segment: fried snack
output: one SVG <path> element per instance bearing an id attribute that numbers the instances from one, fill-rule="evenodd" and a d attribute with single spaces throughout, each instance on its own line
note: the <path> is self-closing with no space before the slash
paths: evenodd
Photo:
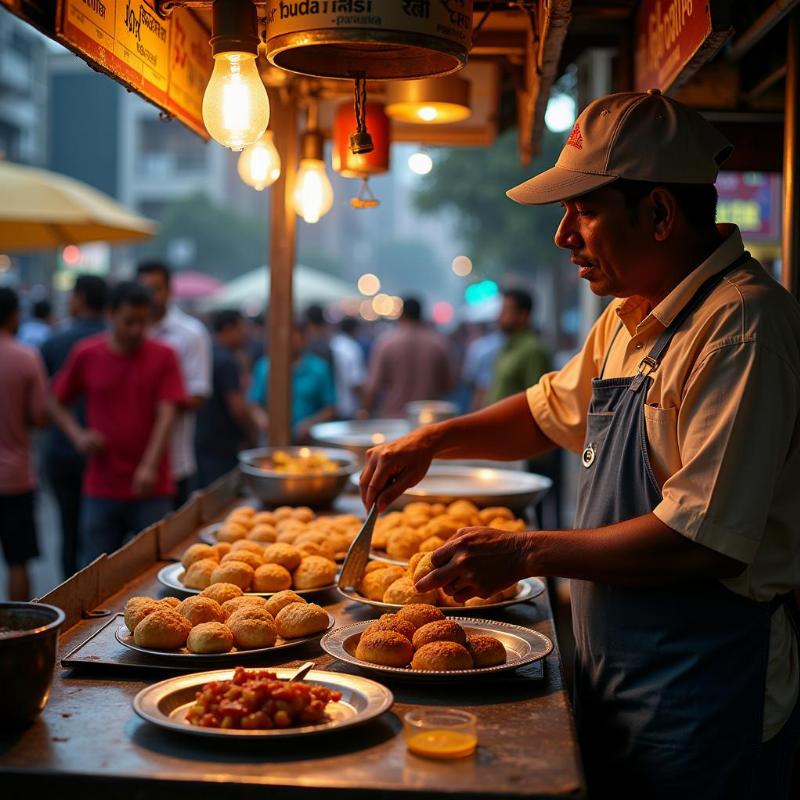
<path id="1" fill-rule="evenodd" d="M 266 543 L 274 543 L 277 539 L 277 531 L 272 525 L 260 524 L 254 526 L 248 533 L 246 536 L 246 541 Z"/>
<path id="2" fill-rule="evenodd" d="M 176 611 L 162 607 L 149 614 L 137 624 L 133 632 L 134 641 L 137 646 L 156 649 L 173 650 L 184 646 L 192 626 L 191 622 Z"/>
<path id="3" fill-rule="evenodd" d="M 267 601 L 262 597 L 251 595 L 241 595 L 225 602 L 221 606 L 225 618 L 228 619 L 233 613 L 242 608 L 247 607 L 255 607 L 267 610 Z"/>
<path id="4" fill-rule="evenodd" d="M 281 565 L 291 572 L 299 566 L 302 559 L 302 553 L 298 548 L 286 543 L 275 543 L 265 547 L 263 557 L 265 563 L 276 563 Z"/>
<path id="5" fill-rule="evenodd" d="M 388 603 L 404 605 L 411 603 L 422 603 L 433 604 L 437 601 L 438 597 L 436 590 L 423 593 L 418 593 L 414 588 L 412 580 L 410 576 L 404 575 L 393 582 L 387 589 L 384 595 L 383 602 Z"/>
<path id="6" fill-rule="evenodd" d="M 211 546 L 201 543 L 197 543 L 189 546 L 183 554 L 181 562 L 186 570 L 195 562 L 204 558 L 217 558 L 215 549 Z"/>
<path id="7" fill-rule="evenodd" d="M 377 620 L 368 626 L 364 631 L 362 635 L 384 630 L 393 631 L 402 635 L 410 641 L 412 640 L 416 629 L 414 624 L 408 620 L 402 618 L 395 614 L 384 614 Z"/>
<path id="8" fill-rule="evenodd" d="M 432 553 L 424 553 L 418 561 L 413 570 L 412 578 L 415 585 L 423 578 L 435 569 L 432 559 Z"/>
<path id="9" fill-rule="evenodd" d="M 524 521 L 519 519 L 494 518 L 489 524 L 490 527 L 500 530 L 517 533 L 523 532 L 526 528 Z"/>
<path id="10" fill-rule="evenodd" d="M 304 532 L 307 528 L 306 524 L 290 516 L 291 517 L 285 517 L 277 521 L 275 525 L 275 528 L 278 534 L 279 534 L 289 531 L 293 531 Z"/>
<path id="11" fill-rule="evenodd" d="M 247 505 L 243 505 L 236 508 L 231 512 L 230 512 L 229 516 L 241 516 L 251 518 L 257 513 L 255 508 L 251 506 Z"/>
<path id="12" fill-rule="evenodd" d="M 310 522 L 316 517 L 313 511 L 310 507 L 304 506 L 294 508 L 292 516 L 293 518 L 306 523 Z"/>
<path id="13" fill-rule="evenodd" d="M 487 635 L 469 635 L 467 638 L 467 648 L 472 656 L 475 667 L 479 668 L 499 665 L 505 663 L 507 659 L 507 654 L 504 646 L 497 638 Z"/>
<path id="14" fill-rule="evenodd" d="M 262 545 L 248 539 L 240 540 L 233 543 L 230 548 L 229 553 L 235 553 L 243 551 L 250 551 L 261 557 L 264 549 Z"/>
<path id="15" fill-rule="evenodd" d="M 217 540 L 232 543 L 245 537 L 249 529 L 246 525 L 236 520 L 228 522 L 225 522 L 223 526 L 217 533 Z"/>
<path id="16" fill-rule="evenodd" d="M 124 621 L 130 632 L 133 633 L 136 627 L 146 616 L 163 607 L 159 601 L 153 598 L 142 596 L 134 596 L 126 602 L 124 610 Z"/>
<path id="17" fill-rule="evenodd" d="M 446 619 L 444 613 L 433 605 L 429 604 L 414 603 L 405 606 L 396 612 L 397 617 L 411 622 L 416 628 L 420 628 L 428 623 Z"/>
<path id="18" fill-rule="evenodd" d="M 478 507 L 472 502 L 465 499 L 460 499 L 448 504 L 446 513 L 454 519 L 462 520 L 467 524 L 474 524 L 473 521 L 478 520 Z"/>
<path id="19" fill-rule="evenodd" d="M 327 612 L 317 604 L 297 603 L 290 603 L 280 610 L 275 619 L 278 632 L 285 639 L 298 638 L 315 634 L 325 630 L 330 622 Z"/>
<path id="20" fill-rule="evenodd" d="M 220 604 L 216 601 L 208 597 L 198 595 L 187 598 L 181 602 L 177 609 L 180 614 L 190 621 L 193 627 L 202 623 L 211 622 L 222 622 L 225 618 Z"/>
<path id="21" fill-rule="evenodd" d="M 293 544 L 296 539 L 304 532 L 302 528 L 290 528 L 277 533 L 276 543 L 287 544 Z"/>
<path id="22" fill-rule="evenodd" d="M 291 590 L 287 590 L 279 592 L 266 600 L 265 603 L 266 609 L 276 618 L 278 613 L 286 606 L 292 603 L 306 603 L 305 599 Z"/>
<path id="23" fill-rule="evenodd" d="M 333 585 L 336 575 L 336 563 L 332 560 L 321 556 L 309 555 L 302 559 L 301 563 L 292 574 L 295 589 L 313 589 Z"/>
<path id="24" fill-rule="evenodd" d="M 410 502 L 404 507 L 403 512 L 404 516 L 421 516 L 430 519 L 433 514 L 431 504 L 422 501 Z"/>
<path id="25" fill-rule="evenodd" d="M 412 640 L 415 649 L 419 649 L 425 645 L 435 641 L 450 641 L 466 645 L 466 635 L 463 629 L 459 624 L 452 620 L 445 619 L 428 623 L 417 629 Z"/>
<path id="26" fill-rule="evenodd" d="M 225 653 L 230 651 L 234 643 L 234 637 L 228 626 L 220 622 L 211 621 L 198 624 L 189 632 L 186 644 L 188 650 L 193 653 L 198 654 Z"/>
<path id="27" fill-rule="evenodd" d="M 329 558 L 330 556 L 329 551 L 325 549 L 314 541 L 304 541 L 301 543 L 294 543 L 302 553 L 304 558 L 311 555 L 318 556 L 325 558 Z"/>
<path id="28" fill-rule="evenodd" d="M 252 586 L 253 591 L 269 593 L 282 591 L 288 589 L 292 586 L 292 577 L 288 570 L 278 564 L 269 563 L 260 565 L 255 571 Z"/>
<path id="29" fill-rule="evenodd" d="M 419 648 L 414 654 L 411 666 L 413 670 L 428 671 L 451 671 L 472 669 L 474 665 L 473 658 L 464 645 L 449 641 L 434 641 Z"/>
<path id="30" fill-rule="evenodd" d="M 308 554 L 322 555 L 331 560 L 335 560 L 336 550 L 335 534 L 328 534 L 321 531 L 305 531 L 294 540 L 293 545 L 299 549 L 304 550 L 304 545 L 313 545 L 321 552 Z"/>
<path id="31" fill-rule="evenodd" d="M 216 583 L 210 585 L 201 592 L 199 596 L 203 596 L 208 597 L 214 600 L 222 606 L 226 602 L 235 598 L 241 597 L 243 593 L 241 588 L 231 583 Z"/>
<path id="32" fill-rule="evenodd" d="M 478 510 L 478 516 L 482 525 L 488 525 L 490 522 L 499 518 L 508 519 L 513 519 L 514 516 L 511 510 L 505 507 L 499 506 L 491 506 Z"/>
<path id="33" fill-rule="evenodd" d="M 464 527 L 463 522 L 448 515 L 440 515 L 431 519 L 421 530 L 422 537 L 421 541 L 436 535 L 446 541 L 454 535 L 460 528 Z"/>
<path id="34" fill-rule="evenodd" d="M 218 542 L 214 545 L 212 547 L 215 552 L 217 560 L 219 560 L 231 550 L 231 543 L 227 542 Z"/>
<path id="35" fill-rule="evenodd" d="M 388 528 L 379 529 L 377 523 L 373 533 L 371 544 L 372 548 L 381 550 L 385 550 L 388 540 L 388 535 L 392 531 Z M 378 522 L 380 522 L 379 518 Z"/>
<path id="36" fill-rule="evenodd" d="M 420 552 L 417 552 L 410 557 L 408 561 L 408 565 L 407 570 L 412 575 L 417 565 L 422 558 L 424 554 Z"/>
<path id="37" fill-rule="evenodd" d="M 418 551 L 419 546 L 424 539 L 423 535 L 409 528 L 404 527 L 389 534 L 387 539 L 386 550 L 387 554 L 392 558 L 400 560 L 406 560 Z"/>
<path id="38" fill-rule="evenodd" d="M 261 511 L 256 513 L 251 517 L 253 526 L 267 525 L 273 527 L 274 527 L 276 521 L 275 515 L 269 511 Z"/>
<path id="39" fill-rule="evenodd" d="M 280 506 L 272 512 L 275 519 L 277 521 L 290 518 L 293 516 L 293 508 L 289 506 Z"/>
<path id="40" fill-rule="evenodd" d="M 231 583 L 239 587 L 244 591 L 248 591 L 252 583 L 254 572 L 253 567 L 243 561 L 231 560 L 217 566 L 212 573 L 210 581 L 212 583 L 220 582 Z"/>
<path id="41" fill-rule="evenodd" d="M 179 578 L 185 587 L 195 589 L 203 589 L 210 585 L 212 581 L 212 575 L 219 565 L 217 561 L 213 559 L 206 558 L 193 563 Z"/>
<path id="42" fill-rule="evenodd" d="M 382 601 L 387 590 L 394 582 L 405 575 L 405 571 L 402 567 L 393 565 L 364 574 L 359 588 L 362 595 L 368 599 L 376 601 Z"/>
<path id="43" fill-rule="evenodd" d="M 463 607 L 463 604 L 455 600 L 453 596 L 448 594 L 441 588 L 438 589 L 439 601 L 439 605 L 445 607 L 450 607 L 454 608 L 459 607 Z"/>
<path id="44" fill-rule="evenodd" d="M 233 562 L 243 563 L 248 565 L 254 570 L 261 566 L 264 562 L 263 558 L 259 555 L 253 552 L 245 550 L 236 551 L 232 551 L 224 556 L 221 560 L 220 564 L 222 565 Z"/>
<path id="45" fill-rule="evenodd" d="M 413 655 L 412 645 L 406 637 L 394 631 L 385 630 L 361 635 L 356 650 L 356 657 L 367 662 L 393 667 L 404 667 L 408 665 Z"/>
<path id="46" fill-rule="evenodd" d="M 227 621 L 237 648 L 250 649 L 273 646 L 277 638 L 277 631 L 275 622 L 270 614 L 264 610 L 253 607 L 242 609 L 229 617 Z"/>
<path id="47" fill-rule="evenodd" d="M 435 535 L 427 537 L 420 545 L 419 553 L 432 552 L 445 544 L 445 540 L 438 536 Z"/>
<path id="48" fill-rule="evenodd" d="M 162 603 L 175 610 L 182 602 L 179 598 L 173 596 L 166 596 L 168 597 L 161 598 L 160 601 Z"/>
<path id="49" fill-rule="evenodd" d="M 392 565 L 388 562 L 383 561 L 379 560 L 373 560 L 368 563 L 365 569 L 364 574 L 365 575 L 377 570 L 384 569 L 395 565 Z"/>

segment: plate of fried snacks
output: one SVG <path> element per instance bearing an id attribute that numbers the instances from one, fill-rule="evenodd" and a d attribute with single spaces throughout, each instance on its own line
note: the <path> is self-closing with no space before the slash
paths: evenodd
<path id="1" fill-rule="evenodd" d="M 235 585 L 216 584 L 211 596 L 204 593 L 181 600 L 174 597 L 159 599 L 142 596 L 132 597 L 127 601 L 124 612 L 124 624 L 115 630 L 115 637 L 120 644 L 138 652 L 175 662 L 209 661 L 224 662 L 255 654 L 296 646 L 315 640 L 335 625 L 334 618 L 318 605 L 308 602 L 288 589 L 269 598 L 234 593 Z"/>
<path id="2" fill-rule="evenodd" d="M 198 535 L 201 541 L 211 546 L 248 541 L 257 543 L 263 546 L 274 543 L 291 544 L 309 555 L 320 555 L 336 561 L 343 560 L 350 545 L 364 522 L 353 514 L 340 514 L 317 516 L 313 510 L 305 506 L 281 506 L 271 511 L 257 511 L 254 507 L 245 505 L 232 510 L 223 521 L 207 526 L 200 530 Z"/>
<path id="3" fill-rule="evenodd" d="M 391 675 L 403 679 L 421 681 L 476 677 L 514 670 L 545 657 L 553 648 L 552 640 L 536 631 L 504 622 L 463 617 L 445 617 L 440 608 L 425 604 L 411 604 L 392 614 L 385 614 L 377 620 L 359 622 L 335 629 L 323 637 L 320 643 L 323 649 L 333 657 L 377 675 Z"/>
<path id="4" fill-rule="evenodd" d="M 315 670 L 310 671 L 301 683 L 290 681 L 296 669 L 249 670 L 240 666 L 232 669 L 195 673 L 162 681 L 140 691 L 133 700 L 134 711 L 146 721 L 169 730 L 206 737 L 247 739 L 304 736 L 342 729 L 365 723 L 383 714 L 393 703 L 393 694 L 382 685 L 363 677 Z"/>

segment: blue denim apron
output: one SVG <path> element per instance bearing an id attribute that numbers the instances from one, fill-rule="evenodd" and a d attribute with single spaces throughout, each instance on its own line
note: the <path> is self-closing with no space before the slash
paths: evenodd
<path id="1" fill-rule="evenodd" d="M 758 797 L 752 785 L 760 744 L 772 604 L 759 603 L 728 590 L 718 579 L 662 587 L 630 588 L 574 579 L 571 584 L 576 650 L 576 713 L 589 786 L 592 797 L 670 798 L 711 800 Z M 576 528 L 596 528 L 651 513 L 663 498 L 649 459 L 643 408 L 652 378 L 675 332 L 729 272 L 749 259 L 747 252 L 726 269 L 708 279 L 659 338 L 632 378 L 594 379 L 582 462 Z"/>

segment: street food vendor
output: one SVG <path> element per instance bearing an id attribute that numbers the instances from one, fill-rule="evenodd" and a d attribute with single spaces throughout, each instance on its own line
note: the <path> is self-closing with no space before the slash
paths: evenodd
<path id="1" fill-rule="evenodd" d="M 578 453 L 581 461 L 575 529 L 514 534 L 476 527 L 463 529 L 433 554 L 434 570 L 416 584 L 420 591 L 441 587 L 458 600 L 488 594 L 529 575 L 569 576 L 577 651 L 575 705 L 591 797 L 657 798 L 789 798 L 791 765 L 798 742 L 798 644 L 788 597 L 800 582 L 800 305 L 745 250 L 736 226 L 716 223 L 716 176 L 732 147 L 701 115 L 654 91 L 611 95 L 592 102 L 579 117 L 555 166 L 507 192 L 511 200 L 528 205 L 560 202 L 564 213 L 555 237 L 595 294 L 614 298 L 595 323 L 579 353 L 560 370 L 545 375 L 534 387 L 475 413 L 424 428 L 369 452 L 360 485 L 367 508 L 391 479 L 397 480 L 381 497 L 382 508 L 424 475 L 433 458 L 523 459 L 559 446 Z"/>

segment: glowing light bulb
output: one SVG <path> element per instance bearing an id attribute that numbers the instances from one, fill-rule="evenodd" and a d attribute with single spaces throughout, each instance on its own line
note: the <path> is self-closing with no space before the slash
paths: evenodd
<path id="1" fill-rule="evenodd" d="M 281 160 L 273 139 L 272 131 L 266 131 L 264 135 L 255 143 L 246 147 L 242 152 L 239 158 L 237 167 L 239 175 L 244 182 L 258 191 L 262 190 L 276 181 L 281 174 Z"/>
<path id="2" fill-rule="evenodd" d="M 417 110 L 417 114 L 419 118 L 427 122 L 433 121 L 438 116 L 438 112 L 436 108 L 432 106 L 422 106 Z"/>
<path id="3" fill-rule="evenodd" d="M 568 95 L 562 93 L 551 96 L 547 104 L 545 115 L 545 124 L 550 131 L 558 133 L 564 132 L 572 128 L 576 117 L 576 112 L 575 101 Z"/>
<path id="4" fill-rule="evenodd" d="M 294 204 L 296 213 L 308 223 L 315 223 L 331 209 L 333 202 L 333 189 L 326 173 L 323 161 L 316 159 L 302 159 L 296 178 L 296 186 L 294 194 Z"/>
<path id="5" fill-rule="evenodd" d="M 431 172 L 433 165 L 432 159 L 427 153 L 421 152 L 416 152 L 411 154 L 408 160 L 408 166 L 413 172 L 419 175 L 425 175 Z"/>
<path id="6" fill-rule="evenodd" d="M 256 55 L 244 52 L 221 52 L 214 56 L 214 68 L 203 98 L 202 111 L 204 123 L 209 133 L 217 142 L 235 151 L 240 151 L 262 137 L 269 123 L 270 109 L 268 96 L 256 66 Z"/>

